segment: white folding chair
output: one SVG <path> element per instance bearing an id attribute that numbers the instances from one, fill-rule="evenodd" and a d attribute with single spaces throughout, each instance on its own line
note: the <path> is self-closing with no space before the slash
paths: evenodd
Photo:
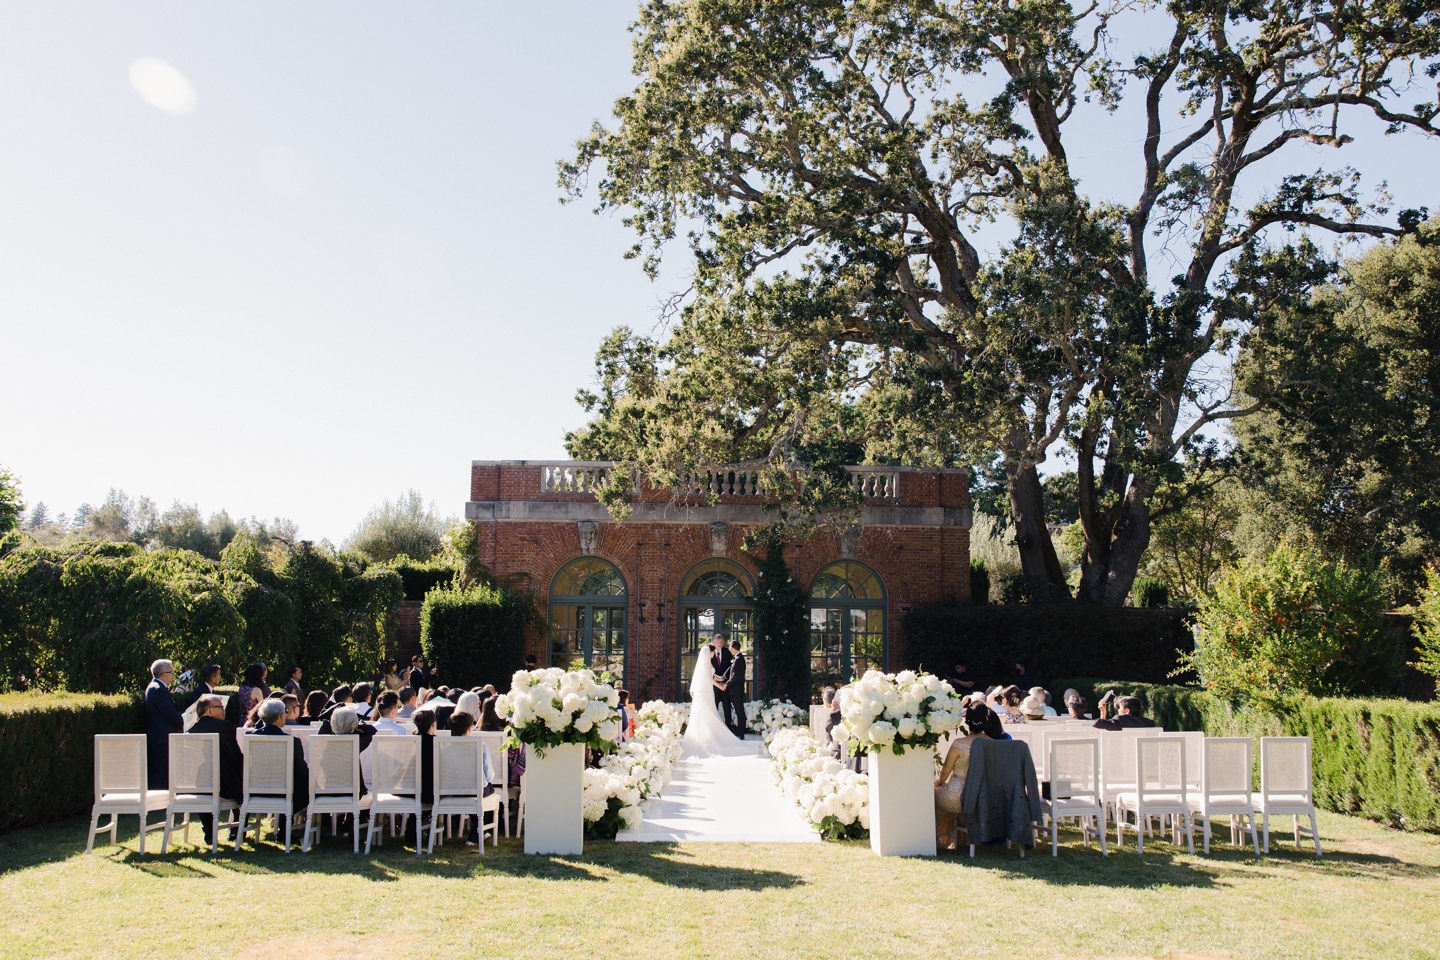
<path id="1" fill-rule="evenodd" d="M 485 782 L 483 753 L 489 746 L 476 735 L 436 740 L 434 759 L 435 794 L 431 812 L 428 852 L 433 852 L 437 837 L 450 817 L 460 815 L 463 829 L 464 818 L 474 816 L 478 825 L 479 853 L 484 853 L 484 812 L 495 813 L 495 822 L 489 829 L 494 837 L 499 818 L 500 803 L 498 790 L 487 797 L 484 793 Z"/>
<path id="2" fill-rule="evenodd" d="M 1174 732 L 1164 735 L 1182 738 L 1185 743 L 1187 780 L 1186 786 L 1187 792 L 1194 793 L 1201 791 L 1201 779 L 1204 766 L 1204 746 L 1206 739 L 1204 732 Z"/>
<path id="3" fill-rule="evenodd" d="M 500 820 L 500 828 L 503 836 L 509 836 L 509 817 L 511 801 L 509 786 L 508 752 L 503 745 L 506 735 L 502 732 L 491 731 L 473 734 L 487 745 L 492 761 L 492 768 L 497 778 L 494 794 L 498 797 L 501 811 Z M 517 836 L 520 829 L 517 823 Z"/>
<path id="4" fill-rule="evenodd" d="M 1139 853 L 1143 854 L 1145 826 L 1150 816 L 1172 817 L 1173 839 L 1178 844 L 1179 823 L 1183 820 L 1189 842 L 1189 851 L 1193 855 L 1193 823 L 1186 795 L 1185 745 L 1182 737 L 1141 737 L 1136 739 L 1135 791 L 1124 791 L 1116 795 L 1117 847 L 1123 846 L 1123 832 L 1127 813 L 1134 813 Z"/>
<path id="5" fill-rule="evenodd" d="M 118 816 L 123 815 L 137 815 L 139 820 L 139 852 L 144 855 L 147 832 L 164 828 L 163 822 L 147 826 L 148 812 L 166 809 L 170 794 L 168 790 L 152 790 L 148 788 L 147 747 L 145 734 L 119 735 L 94 736 L 94 799 L 86 853 L 92 852 L 96 835 L 103 830 L 109 830 L 111 846 L 117 843 Z M 105 828 L 99 826 L 100 817 L 106 814 L 111 817 Z"/>
<path id="6" fill-rule="evenodd" d="M 265 815 L 281 818 L 284 851 L 289 852 L 294 820 L 294 750 L 299 749 L 295 737 L 243 734 L 246 741 L 244 773 L 244 787 L 235 847 L 239 853 L 248 827 L 248 817 L 256 816 L 255 832 L 258 845 Z"/>
<path id="7" fill-rule="evenodd" d="M 1140 729 L 1107 730 L 1099 729 L 1097 733 L 1100 742 L 1102 803 L 1115 808 L 1116 797 L 1123 792 L 1134 792 L 1135 785 L 1136 744 L 1140 738 Z"/>
<path id="8" fill-rule="evenodd" d="M 1310 737 L 1261 737 L 1261 791 L 1254 810 L 1263 817 L 1264 851 L 1268 855 L 1270 834 L 1269 819 L 1271 815 L 1292 815 L 1296 846 L 1300 847 L 1302 830 L 1299 817 L 1308 816 L 1317 858 L 1322 855 L 1313 797 L 1312 745 Z"/>
<path id="9" fill-rule="evenodd" d="M 1230 738 L 1204 738 L 1199 791 L 1188 791 L 1188 801 L 1192 814 L 1203 819 L 1203 851 L 1209 854 L 1212 830 L 1211 821 L 1217 817 L 1229 817 L 1232 843 L 1239 845 L 1241 836 L 1248 828 L 1257 856 L 1260 850 L 1252 803 L 1252 743 L 1249 737 Z M 1245 826 L 1239 825 L 1239 818 L 1243 818 Z"/>
<path id="10" fill-rule="evenodd" d="M 1093 816 L 1103 855 L 1108 856 L 1105 809 L 1100 790 L 1099 767 L 1100 747 L 1098 738 L 1071 738 L 1056 736 L 1049 739 L 1050 800 L 1042 800 L 1042 811 L 1049 817 L 1052 837 L 1052 856 L 1058 856 L 1058 823 L 1061 818 L 1076 817 L 1079 821 L 1084 845 L 1088 846 L 1089 822 Z"/>
<path id="11" fill-rule="evenodd" d="M 379 817 L 386 814 L 415 817 L 416 855 L 424 854 L 423 827 L 422 777 L 428 773 L 423 770 L 420 749 L 420 736 L 412 737 L 377 737 L 372 740 L 372 778 L 371 815 L 365 846 L 365 853 L 370 853 Z M 439 750 L 439 739 L 434 746 Z"/>
<path id="12" fill-rule="evenodd" d="M 221 824 L 221 811 L 238 814 L 239 802 L 220 798 L 219 734 L 171 734 L 169 738 L 169 789 L 161 853 L 167 852 L 175 815 L 183 815 L 184 841 L 189 842 L 190 817 L 191 813 L 209 813 L 212 819 L 212 854 L 217 852 L 220 831 L 237 825 L 235 816 Z"/>
<path id="13" fill-rule="evenodd" d="M 352 852 L 359 853 L 360 813 L 371 807 L 371 798 L 361 794 L 362 783 L 359 756 L 359 736 L 353 735 L 312 735 L 308 742 L 308 762 L 310 785 L 310 801 L 307 809 L 302 846 L 303 853 L 310 850 L 313 836 L 315 843 L 319 840 L 325 814 L 349 814 L 353 817 Z"/>

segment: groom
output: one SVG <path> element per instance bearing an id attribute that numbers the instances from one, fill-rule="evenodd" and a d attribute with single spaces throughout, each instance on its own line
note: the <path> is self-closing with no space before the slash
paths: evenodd
<path id="1" fill-rule="evenodd" d="M 731 661 L 721 687 L 725 694 L 724 713 L 726 724 L 738 738 L 744 740 L 746 723 L 744 702 L 746 673 L 746 664 L 740 640 L 733 640 L 730 644 Z"/>

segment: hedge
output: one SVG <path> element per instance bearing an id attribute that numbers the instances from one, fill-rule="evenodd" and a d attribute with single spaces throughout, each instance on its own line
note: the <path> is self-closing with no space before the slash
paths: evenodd
<path id="1" fill-rule="evenodd" d="M 431 561 L 417 561 L 402 555 L 389 562 L 388 566 L 399 574 L 403 583 L 404 600 L 419 602 L 434 588 L 448 586 L 455 578 L 457 572 L 453 566 L 443 560 Z"/>
<path id="2" fill-rule="evenodd" d="M 527 598 L 506 588 L 480 584 L 466 588 L 436 588 L 427 593 L 421 609 L 421 647 L 425 657 L 446 684 L 468 687 L 490 683 L 502 692 L 508 691 L 513 672 L 523 667 L 526 629 L 535 618 L 534 608 Z"/>
<path id="3" fill-rule="evenodd" d="M 1399 699 L 1325 698 L 1306 697 L 1289 700 L 1271 712 L 1240 709 L 1197 688 L 1079 679 L 1055 681 L 1057 690 L 1073 686 L 1094 703 L 1108 688 L 1138 697 L 1155 722 L 1171 730 L 1202 730 L 1209 736 L 1309 736 L 1313 742 L 1315 799 L 1317 806 L 1339 813 L 1363 816 L 1401 829 L 1440 832 L 1440 703 L 1417 703 Z"/>
<path id="4" fill-rule="evenodd" d="M 1045 685 L 1057 677 L 1106 675 L 1134 677 L 1162 684 L 1177 667 L 1177 651 L 1194 647 L 1186 610 L 1173 608 L 1148 609 L 1103 607 L 1070 601 L 1002 606 L 944 603 L 915 605 L 906 616 L 904 624 L 909 665 L 945 676 L 960 661 L 983 683 L 1010 682 L 1016 662 L 1023 662 L 1032 676 Z"/>
<path id="5" fill-rule="evenodd" d="M 0 781 L 0 831 L 87 814 L 93 802 L 93 737 L 97 734 L 130 734 L 144 732 L 143 704 L 138 696 L 55 693 L 17 693 L 0 696 L 0 768 L 8 772 Z"/>

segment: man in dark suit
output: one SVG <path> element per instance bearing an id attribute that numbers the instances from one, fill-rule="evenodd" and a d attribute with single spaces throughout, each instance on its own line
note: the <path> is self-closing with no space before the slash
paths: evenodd
<path id="1" fill-rule="evenodd" d="M 242 800 L 243 782 L 243 755 L 238 745 L 235 726 L 224 719 L 225 709 L 220 696 L 208 694 L 201 697 L 196 704 L 198 719 L 188 732 L 192 734 L 217 734 L 219 739 L 219 794 L 221 798 L 238 802 Z M 209 813 L 196 815 L 203 827 L 207 844 L 212 842 L 213 819 Z"/>
<path id="2" fill-rule="evenodd" d="M 190 694 L 177 701 L 177 707 L 183 711 L 188 710 L 190 706 L 198 704 L 201 697 L 214 694 L 220 682 L 221 676 L 221 667 L 216 664 L 211 664 L 202 668 L 199 672 L 199 678 L 195 688 Z"/>
<path id="3" fill-rule="evenodd" d="M 1156 725 L 1153 720 L 1143 716 L 1140 700 L 1132 696 L 1121 696 L 1116 701 L 1117 715 L 1112 719 L 1105 718 L 1108 696 L 1100 702 L 1102 718 L 1094 723 L 1095 728 L 1107 730 L 1118 730 L 1130 728 L 1152 728 Z"/>
<path id="4" fill-rule="evenodd" d="M 168 738 L 170 734 L 183 732 L 184 721 L 169 688 L 175 677 L 174 665 L 168 660 L 156 660 L 151 667 L 152 679 L 144 694 L 147 742 L 147 776 L 149 790 L 168 790 Z"/>
<path id="5" fill-rule="evenodd" d="M 712 659 L 715 678 L 718 682 L 714 686 L 715 703 L 717 710 L 723 714 L 727 696 L 723 684 L 731 666 L 732 657 L 727 645 L 727 638 L 725 634 L 719 633 L 713 638 Z"/>
<path id="6" fill-rule="evenodd" d="M 297 741 L 294 745 L 292 764 L 293 774 L 293 810 L 297 816 L 309 804 L 309 786 L 308 765 L 305 759 L 303 745 Z M 292 736 L 284 729 L 285 719 L 285 704 L 280 699 L 262 701 L 258 711 L 262 726 L 247 735 L 258 736 Z"/>
<path id="7" fill-rule="evenodd" d="M 745 700 L 746 672 L 746 663 L 739 640 L 735 640 L 730 643 L 731 661 L 725 680 L 725 691 L 726 697 L 724 710 L 726 723 L 738 738 L 744 739 L 746 731 Z M 732 721 L 732 710 L 734 717 Z"/>

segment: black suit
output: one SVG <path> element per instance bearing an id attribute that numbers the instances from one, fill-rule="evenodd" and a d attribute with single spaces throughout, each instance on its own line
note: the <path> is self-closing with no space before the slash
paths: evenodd
<path id="1" fill-rule="evenodd" d="M 746 720 L 744 707 L 745 697 L 746 665 L 743 653 L 735 653 L 724 681 L 726 683 L 724 709 L 726 725 L 742 740 L 745 735 Z M 732 721 L 732 710 L 735 716 Z"/>
<path id="2" fill-rule="evenodd" d="M 204 681 L 200 681 L 192 692 L 184 696 L 183 701 L 177 701 L 177 707 L 182 713 L 197 703 L 199 698 L 205 695 L 214 693 L 214 688 Z"/>
<path id="3" fill-rule="evenodd" d="M 723 682 L 727 676 L 732 662 L 732 658 L 728 647 L 722 647 L 717 653 L 712 656 L 712 661 L 715 677 Z M 718 711 L 724 711 L 727 700 L 726 691 L 717 686 L 714 689 L 715 704 Z"/>
<path id="4" fill-rule="evenodd" d="M 243 755 L 238 745 L 235 726 L 230 722 L 205 716 L 200 718 L 188 732 L 194 734 L 219 734 L 219 794 L 224 800 L 242 801 L 243 785 Z M 203 827 L 206 841 L 210 843 L 213 820 L 209 813 L 196 815 Z"/>
<path id="5" fill-rule="evenodd" d="M 147 776 L 149 789 L 160 790 L 168 789 L 168 738 L 170 734 L 183 732 L 184 722 L 173 696 L 165 684 L 158 679 L 153 679 L 143 694 L 147 724 Z"/>
<path id="6" fill-rule="evenodd" d="M 1097 720 L 1093 725 L 1095 728 L 1107 730 L 1118 730 L 1130 728 L 1152 728 L 1156 725 L 1152 719 L 1136 714 L 1120 714 L 1113 718 Z"/>
<path id="7" fill-rule="evenodd" d="M 293 810 L 297 813 L 307 807 L 310 799 L 309 772 L 304 753 L 303 744 L 296 740 L 294 744 L 292 764 L 293 774 Z M 245 736 L 292 736 L 281 727 L 265 724 Z"/>

